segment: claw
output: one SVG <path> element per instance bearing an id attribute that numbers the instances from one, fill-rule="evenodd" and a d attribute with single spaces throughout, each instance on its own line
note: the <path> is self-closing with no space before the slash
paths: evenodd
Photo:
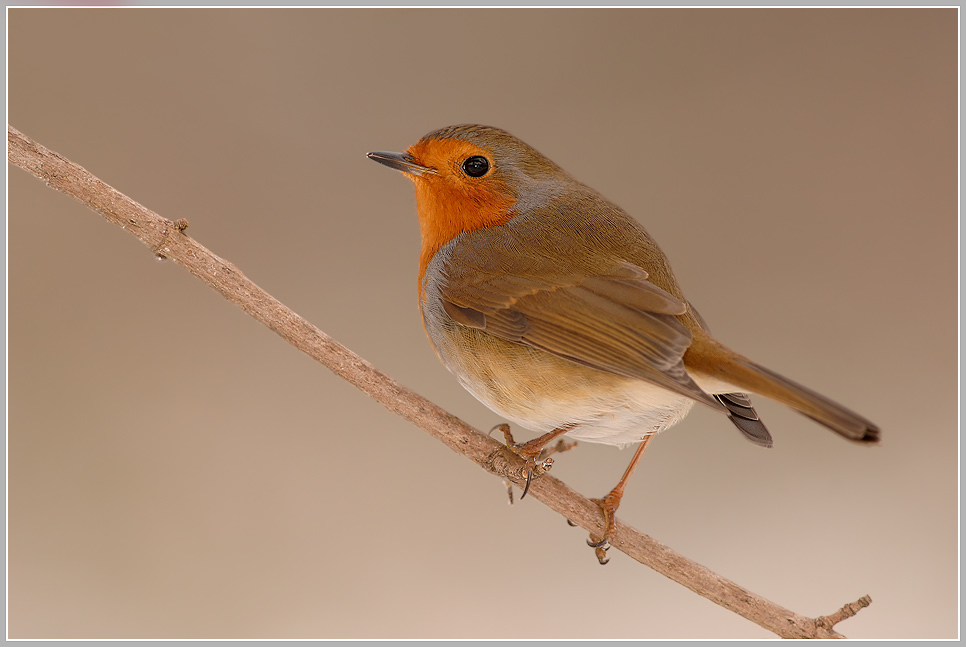
<path id="1" fill-rule="evenodd" d="M 607 556 L 606 552 L 609 548 L 609 544 L 608 546 L 599 547 L 595 549 L 595 555 L 598 560 L 600 565 L 606 565 L 609 561 L 609 556 Z"/>
<path id="2" fill-rule="evenodd" d="M 529 467 L 527 472 L 527 476 L 525 486 L 520 498 L 521 500 L 526 497 L 532 480 L 533 472 L 533 467 Z"/>
<path id="3" fill-rule="evenodd" d="M 618 507 L 620 499 L 612 493 L 602 499 L 590 499 L 601 508 L 604 519 L 603 535 L 599 539 L 596 535 L 591 534 L 587 541 L 587 545 L 595 549 L 595 554 L 598 560 L 601 565 L 608 563 L 609 559 L 606 555 L 606 551 L 610 549 L 610 542 L 616 534 L 616 517 L 614 513 Z"/>
<path id="4" fill-rule="evenodd" d="M 534 464 L 537 459 L 526 459 L 528 468 L 526 483 L 523 493 L 520 498 L 523 499 L 529 490 L 530 484 L 534 475 L 540 476 L 550 471 L 554 463 L 553 459 L 548 457 L 543 460 L 539 465 Z"/>
<path id="5" fill-rule="evenodd" d="M 609 561 L 609 556 L 606 555 L 611 546 L 606 538 L 602 539 L 599 541 L 592 541 L 593 536 L 586 541 L 587 545 L 595 549 L 595 555 L 597 558 L 600 565 L 606 565 Z"/>

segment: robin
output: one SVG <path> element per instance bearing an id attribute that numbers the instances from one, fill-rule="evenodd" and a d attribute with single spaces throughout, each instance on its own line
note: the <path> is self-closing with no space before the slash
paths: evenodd
<path id="1" fill-rule="evenodd" d="M 526 461 L 531 475 L 542 450 L 561 436 L 619 446 L 640 443 L 617 487 L 597 502 L 604 514 L 604 533 L 589 540 L 601 565 L 616 531 L 615 516 L 627 481 L 654 435 L 681 421 L 696 402 L 725 415 L 754 444 L 770 448 L 773 439 L 753 408 L 748 392 L 782 402 L 851 441 L 877 443 L 880 431 L 875 424 L 829 399 L 743 357 L 714 339 L 703 319 L 683 295 L 666 256 L 638 221 L 524 142 L 502 130 L 480 125 L 457 125 L 430 132 L 403 153 L 372 152 L 367 157 L 401 172 L 414 183 L 422 243 L 418 277 L 418 299 L 425 331 L 438 357 L 472 395 L 509 421 L 542 435 L 526 443 L 515 444 L 505 425 L 508 446 Z"/>

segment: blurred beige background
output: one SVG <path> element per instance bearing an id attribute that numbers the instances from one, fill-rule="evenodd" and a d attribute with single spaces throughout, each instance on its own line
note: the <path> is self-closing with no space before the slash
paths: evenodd
<path id="1" fill-rule="evenodd" d="M 709 568 L 798 613 L 817 617 L 869 593 L 874 605 L 837 628 L 853 638 L 949 638 L 957 636 L 957 12 L 937 10 L 11 10 L 9 16 L 9 123 L 169 219 L 188 218 L 192 235 L 308 319 L 394 377 L 483 430 L 501 421 L 457 386 L 425 341 L 415 304 L 418 232 L 410 183 L 364 157 L 369 150 L 401 150 L 432 129 L 456 123 L 482 122 L 510 130 L 639 218 L 667 251 L 686 292 L 723 341 L 760 362 L 839 400 L 881 424 L 882 447 L 855 447 L 780 405 L 757 400 L 777 444 L 768 452 L 746 443 L 727 421 L 701 409 L 655 442 L 629 487 L 621 518 Z M 536 638 L 761 638 L 769 633 L 618 554 L 601 569 L 579 531 L 532 499 L 509 508 L 501 483 L 339 380 L 170 262 L 159 262 L 134 238 L 23 172 L 9 167 L 9 636 L 16 638 Z M 601 496 L 615 483 L 632 452 L 585 444 L 558 460 L 554 474 L 588 496 Z"/>

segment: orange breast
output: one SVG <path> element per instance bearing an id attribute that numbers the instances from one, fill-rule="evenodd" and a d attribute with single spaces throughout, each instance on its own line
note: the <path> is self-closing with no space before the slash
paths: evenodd
<path id="1" fill-rule="evenodd" d="M 492 175 L 481 178 L 467 178 L 458 167 L 464 159 L 473 155 L 493 156 L 464 140 L 448 139 L 423 141 L 409 148 L 408 152 L 421 164 L 437 170 L 438 174 L 412 178 L 416 187 L 416 200 L 421 231 L 422 245 L 419 266 L 420 300 L 424 299 L 422 285 L 427 266 L 439 249 L 461 233 L 504 224 L 516 214 L 513 208 L 516 201 L 508 187 Z"/>

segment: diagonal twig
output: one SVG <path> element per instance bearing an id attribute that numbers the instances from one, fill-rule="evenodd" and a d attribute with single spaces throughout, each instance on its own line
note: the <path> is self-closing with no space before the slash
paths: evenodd
<path id="1" fill-rule="evenodd" d="M 133 234 L 157 255 L 174 260 L 274 332 L 394 412 L 418 426 L 486 470 L 520 486 L 526 479 L 526 469 L 522 460 L 499 443 L 384 374 L 302 318 L 244 276 L 238 268 L 209 251 L 184 233 L 188 224 L 183 218 L 173 222 L 152 212 L 93 176 L 87 171 L 8 126 L 8 161 L 45 181 L 50 186 L 76 198 L 96 212 Z M 687 588 L 784 638 L 843 638 L 833 628 L 837 622 L 852 616 L 872 601 L 867 595 L 832 614 L 814 619 L 794 613 L 759 596 L 718 575 L 618 520 L 614 547 Z M 529 494 L 587 531 L 599 534 L 603 531 L 600 507 L 547 474 L 533 481 Z"/>

